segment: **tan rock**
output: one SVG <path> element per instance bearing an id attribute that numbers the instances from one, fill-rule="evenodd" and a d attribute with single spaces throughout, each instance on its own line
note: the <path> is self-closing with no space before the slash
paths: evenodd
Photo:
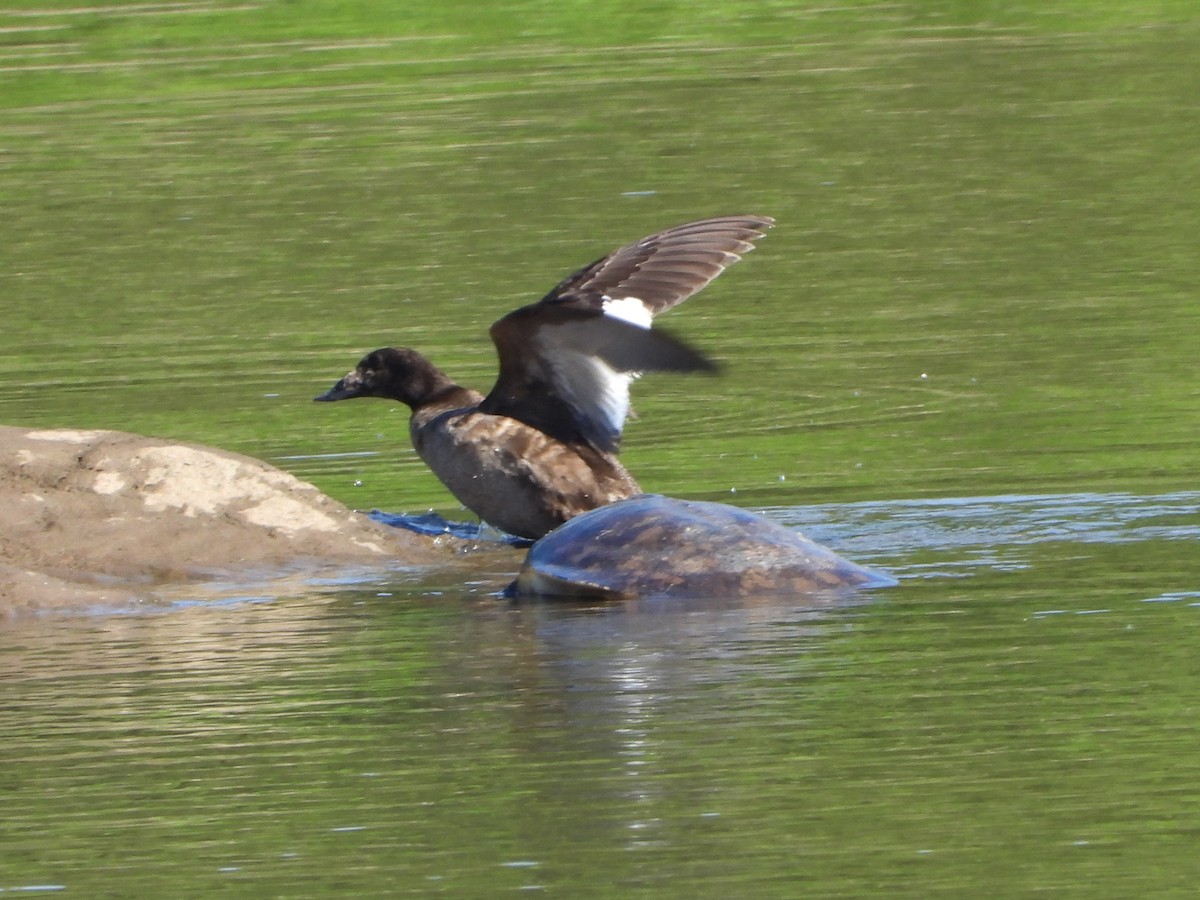
<path id="1" fill-rule="evenodd" d="M 282 470 L 239 454 L 112 431 L 32 430 L 0 426 L 0 614 L 22 609 L 85 607 L 130 603 L 146 596 L 154 585 L 213 575 L 222 571 L 347 565 L 428 566 L 448 558 L 432 539 L 377 524 Z"/>

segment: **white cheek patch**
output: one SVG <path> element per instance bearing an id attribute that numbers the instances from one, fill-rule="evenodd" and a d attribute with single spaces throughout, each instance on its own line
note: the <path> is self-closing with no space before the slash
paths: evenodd
<path id="1" fill-rule="evenodd" d="M 653 316 L 649 307 L 641 300 L 635 297 L 627 297 L 615 299 L 605 295 L 602 306 L 604 314 L 643 328 L 650 328 Z"/>

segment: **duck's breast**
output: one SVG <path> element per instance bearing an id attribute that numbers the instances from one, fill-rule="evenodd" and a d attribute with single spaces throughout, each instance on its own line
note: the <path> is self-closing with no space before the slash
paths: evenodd
<path id="1" fill-rule="evenodd" d="M 615 459 L 571 447 L 515 419 L 469 410 L 456 410 L 422 421 L 414 418 L 411 431 L 414 448 L 433 472 L 467 508 L 495 527 L 523 537 L 538 538 L 575 515 L 637 493 L 639 487 Z"/>

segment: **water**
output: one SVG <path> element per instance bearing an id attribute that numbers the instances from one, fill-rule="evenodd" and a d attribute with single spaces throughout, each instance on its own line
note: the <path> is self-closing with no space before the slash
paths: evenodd
<path id="1" fill-rule="evenodd" d="M 501 604 L 489 595 L 396 581 L 253 604 L 197 605 L 171 611 L 24 622 L 4 633 L 0 658 L 5 746 L 4 884 L 62 883 L 74 892 L 155 895 L 178 887 L 304 896 L 440 892 L 473 896 L 526 887 L 601 893 L 639 889 L 667 895 L 761 889 L 769 894 L 960 893 L 1005 879 L 1000 893 L 1064 890 L 1120 894 L 1180 889 L 1197 875 L 1190 798 L 1197 778 L 1193 634 L 1200 625 L 1200 597 L 1186 551 L 1200 533 L 1200 494 L 1147 497 L 1088 495 L 865 504 L 775 510 L 871 565 L 892 562 L 903 584 L 841 607 L 812 609 L 788 603 L 633 604 L 593 608 Z"/>
<path id="2" fill-rule="evenodd" d="M 8 621 L 0 633 L 0 889 L 96 896 L 288 896 L 491 895 L 524 889 L 579 896 L 1188 895 L 1197 881 L 1197 541 L 1194 247 L 1200 192 L 1193 165 L 1200 79 L 1190 7 L 1064 4 L 1052 14 L 931 3 L 687 14 L 630 6 L 598 16 L 569 3 L 497 17 L 439 5 L 400 26 L 330 6 L 314 22 L 281 7 L 185 5 L 110 13 L 43 9 L 0 13 L 0 192 L 6 238 L 1 247 L 0 422 L 41 427 L 111 427 L 217 445 L 271 460 L 361 509 L 462 514 L 407 449 L 403 414 L 382 401 L 316 406 L 309 401 L 376 345 L 414 344 L 471 386 L 486 387 L 495 370 L 487 324 L 617 243 L 691 217 L 745 210 L 780 220 L 759 250 L 662 323 L 724 361 L 721 378 L 654 377 L 637 386 L 624 458 L 648 490 L 761 508 L 863 564 L 896 572 L 901 585 L 835 607 L 773 601 L 581 607 L 498 602 L 520 554 L 483 556 L 473 575 L 396 572 L 183 589 L 144 611 Z"/>

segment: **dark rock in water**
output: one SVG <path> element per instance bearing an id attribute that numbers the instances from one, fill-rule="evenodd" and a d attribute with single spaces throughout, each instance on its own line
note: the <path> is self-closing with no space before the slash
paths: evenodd
<path id="1" fill-rule="evenodd" d="M 507 589 L 510 596 L 553 596 L 613 600 L 647 597 L 746 597 L 761 594 L 808 594 L 896 584 L 892 577 L 857 566 L 794 531 L 751 512 L 718 503 L 679 500 L 658 495 L 642 495 L 578 515 L 532 545 L 517 580 Z"/>

